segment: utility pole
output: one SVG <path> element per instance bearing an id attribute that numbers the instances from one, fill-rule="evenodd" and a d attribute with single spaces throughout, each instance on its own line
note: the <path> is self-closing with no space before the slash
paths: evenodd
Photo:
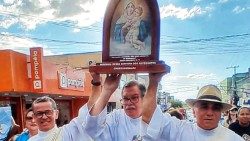
<path id="1" fill-rule="evenodd" d="M 232 69 L 233 67 L 234 71 L 234 76 L 236 73 L 236 69 L 240 66 L 238 65 L 236 66 L 232 66 L 225 68 L 228 69 Z"/>
<path id="2" fill-rule="evenodd" d="M 235 66 L 228 67 L 225 69 L 234 69 L 234 75 L 232 77 L 232 83 L 231 87 L 232 91 L 232 96 L 231 96 L 233 104 L 232 102 L 232 104 L 236 106 L 238 106 L 239 96 L 237 95 L 237 91 L 236 76 L 236 69 L 240 66 L 239 65 Z"/>

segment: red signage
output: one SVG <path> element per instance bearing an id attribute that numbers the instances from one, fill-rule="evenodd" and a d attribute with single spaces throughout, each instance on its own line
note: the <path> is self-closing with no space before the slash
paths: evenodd
<path id="1" fill-rule="evenodd" d="M 39 92 L 43 91 L 43 78 L 42 63 L 43 51 L 41 47 L 37 47 L 35 48 L 31 48 L 30 51 L 30 55 L 31 71 L 32 81 L 33 89 L 34 91 Z"/>

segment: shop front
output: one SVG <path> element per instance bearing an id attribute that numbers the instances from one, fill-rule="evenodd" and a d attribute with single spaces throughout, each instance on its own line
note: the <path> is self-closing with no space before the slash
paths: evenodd
<path id="1" fill-rule="evenodd" d="M 30 48 L 30 55 L 24 54 L 10 50 L 1 50 L 0 53 L 0 107 L 11 107 L 11 113 L 16 123 L 20 125 L 20 132 L 24 127 L 24 115 L 27 108 L 31 107 L 32 102 L 38 97 L 47 95 L 53 98 L 56 102 L 60 111 L 59 115 L 58 126 L 62 125 L 69 122 L 72 118 L 77 116 L 79 108 L 86 103 L 91 93 L 91 77 L 89 73 L 82 70 L 75 70 L 69 67 L 60 67 L 60 65 L 56 65 L 48 61 L 44 57 L 42 48 Z"/>

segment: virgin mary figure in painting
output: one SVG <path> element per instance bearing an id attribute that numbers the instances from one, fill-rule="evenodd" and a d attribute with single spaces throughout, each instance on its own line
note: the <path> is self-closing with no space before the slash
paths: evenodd
<path id="1" fill-rule="evenodd" d="M 147 15 L 145 19 L 145 16 L 144 11 L 148 10 L 143 8 L 146 8 L 142 6 L 130 0 L 130 1 L 127 0 L 127 2 L 125 2 L 123 10 L 119 17 L 115 23 L 114 28 L 112 33 L 113 35 L 112 41 L 111 46 L 113 45 L 115 49 L 111 50 L 111 54 L 120 55 L 122 54 L 119 53 L 124 53 L 121 55 L 148 55 L 150 52 L 149 46 L 147 50 L 146 45 L 146 44 L 150 44 L 150 39 L 147 38 L 150 36 L 150 23 Z M 124 48 L 117 54 L 116 50 L 117 50 L 116 46 L 125 47 L 126 47 L 126 49 Z M 133 54 L 133 53 L 137 53 L 138 54 Z M 143 16 L 144 13 L 144 18 Z M 145 41 L 147 40 L 148 42 Z"/>

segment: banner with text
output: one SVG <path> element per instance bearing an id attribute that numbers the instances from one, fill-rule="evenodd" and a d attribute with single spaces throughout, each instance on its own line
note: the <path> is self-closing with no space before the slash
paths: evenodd
<path id="1" fill-rule="evenodd" d="M 42 65 L 43 51 L 41 47 L 37 47 L 35 48 L 31 48 L 30 51 L 30 58 L 31 68 L 32 80 L 33 90 L 36 92 L 42 92 L 43 90 L 43 76 Z"/>

